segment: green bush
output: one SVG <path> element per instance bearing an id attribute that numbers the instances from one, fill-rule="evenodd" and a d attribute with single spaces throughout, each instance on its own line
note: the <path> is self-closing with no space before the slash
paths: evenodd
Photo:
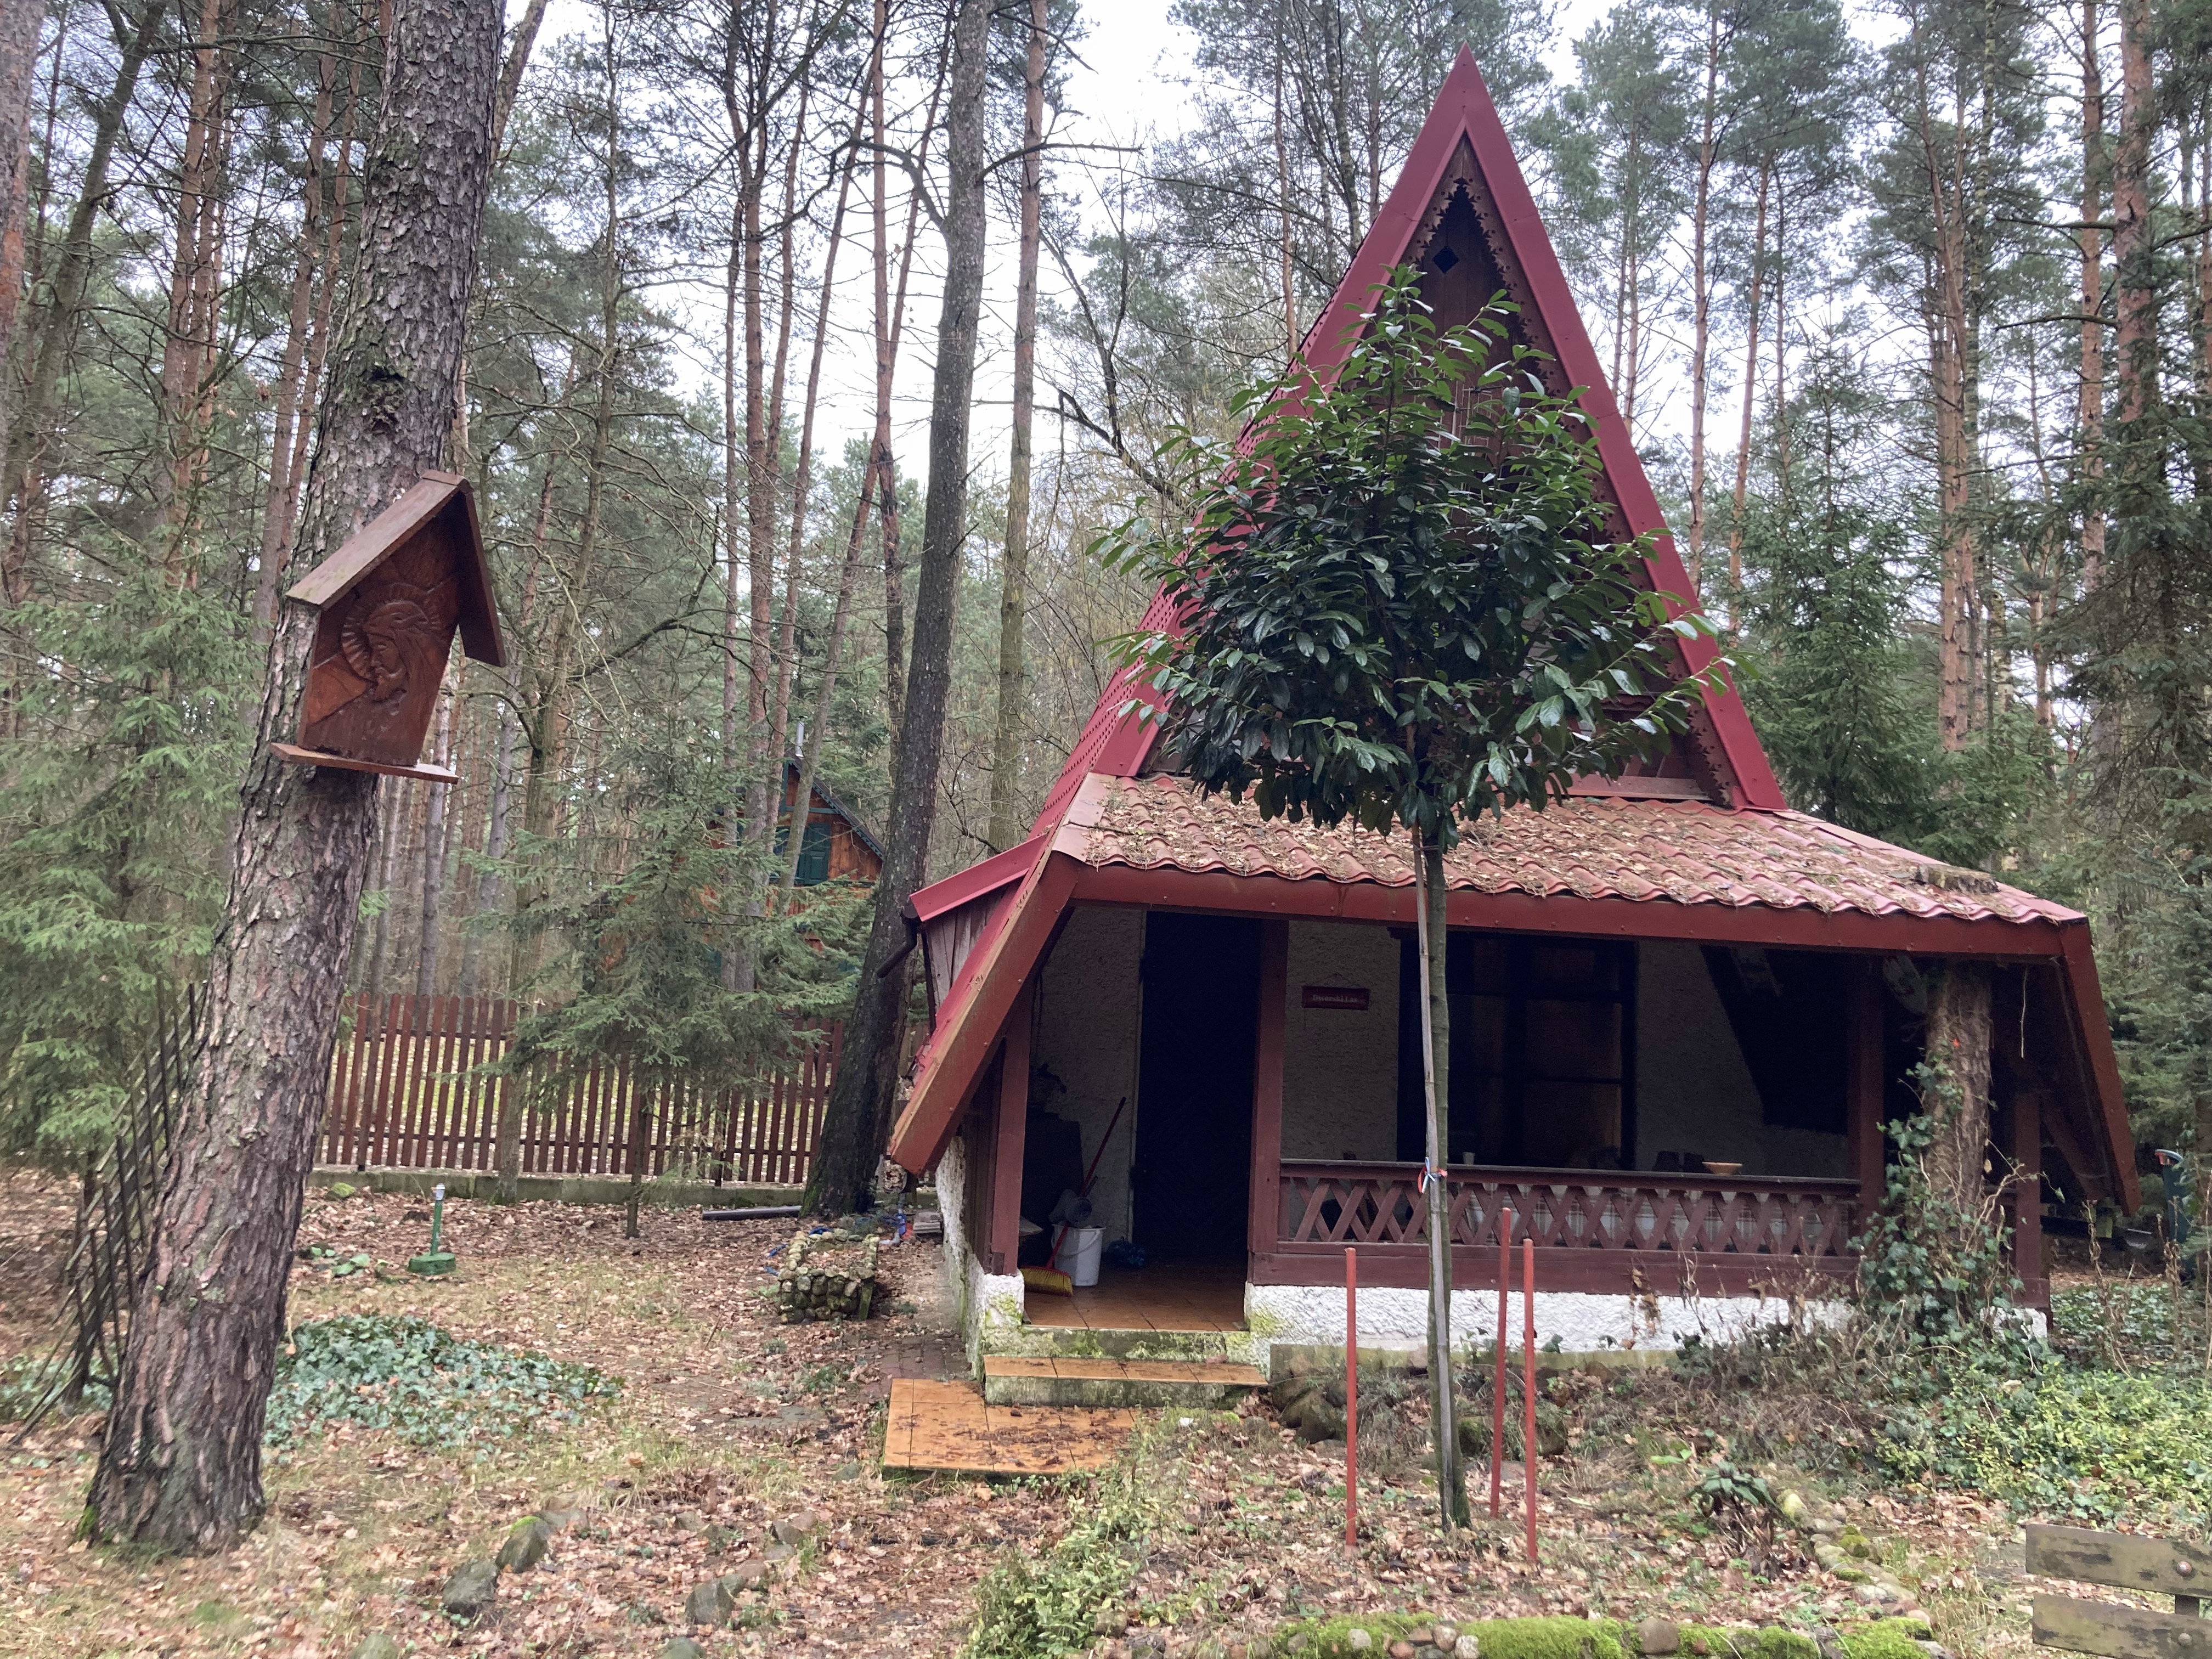
<path id="1" fill-rule="evenodd" d="M 1098 1480 L 1091 1504 L 1053 1547 L 1034 1557 L 1018 1547 L 1004 1553 L 977 1588 L 977 1617 L 963 1651 L 963 1659 L 1048 1659 L 1086 1651 L 1097 1639 L 1092 1621 L 1101 1611 L 1118 1605 L 1140 1564 L 1152 1520 L 1152 1506 L 1143 1495 L 1151 1484 L 1139 1476 L 1160 1431 L 1157 1427 L 1140 1436 Z"/>
<path id="2" fill-rule="evenodd" d="M 281 1455 L 335 1422 L 389 1429 L 418 1445 L 451 1447 L 500 1438 L 544 1420 L 574 1421 L 592 1401 L 619 1393 L 620 1382 L 594 1370 L 487 1343 L 460 1340 L 421 1318 L 346 1315 L 298 1326 L 279 1363 L 268 1409 L 264 1442 Z"/>

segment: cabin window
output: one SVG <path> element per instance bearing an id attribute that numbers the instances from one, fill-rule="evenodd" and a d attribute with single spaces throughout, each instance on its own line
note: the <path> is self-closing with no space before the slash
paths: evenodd
<path id="1" fill-rule="evenodd" d="M 1449 1161 L 1455 1164 L 1599 1169 L 1621 1169 L 1632 1153 L 1634 946 L 1611 942 L 1455 933 L 1447 945 L 1449 1012 Z M 1425 1147 L 1417 947 L 1409 938 L 1401 945 L 1400 1158 L 1418 1161 Z"/>

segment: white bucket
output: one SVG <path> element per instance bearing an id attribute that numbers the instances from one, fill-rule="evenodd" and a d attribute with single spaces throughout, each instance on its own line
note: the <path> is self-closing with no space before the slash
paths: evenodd
<path id="1" fill-rule="evenodd" d="M 1104 1230 L 1100 1228 L 1073 1228 L 1069 1232 L 1063 1263 L 1075 1287 L 1096 1286 L 1099 1281 Z"/>

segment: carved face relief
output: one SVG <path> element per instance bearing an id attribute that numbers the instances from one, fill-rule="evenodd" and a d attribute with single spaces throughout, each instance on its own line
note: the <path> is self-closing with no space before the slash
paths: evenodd
<path id="1" fill-rule="evenodd" d="M 349 617 L 341 636 L 341 649 L 349 665 L 369 685 L 366 696 L 374 702 L 385 702 L 406 693 L 414 671 L 426 661 L 434 647 L 442 665 L 444 642 L 433 619 L 415 599 L 394 595 L 364 611 Z"/>

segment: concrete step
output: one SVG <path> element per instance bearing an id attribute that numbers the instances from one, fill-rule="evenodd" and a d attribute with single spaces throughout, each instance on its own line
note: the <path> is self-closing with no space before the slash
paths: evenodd
<path id="1" fill-rule="evenodd" d="M 988 1405 L 1080 1406 L 1099 1407 L 1218 1406 L 1240 1394 L 1267 1386 L 1267 1377 L 1255 1367 L 1218 1361 L 1135 1360 L 1101 1358 L 993 1356 L 984 1361 L 984 1399 Z"/>

